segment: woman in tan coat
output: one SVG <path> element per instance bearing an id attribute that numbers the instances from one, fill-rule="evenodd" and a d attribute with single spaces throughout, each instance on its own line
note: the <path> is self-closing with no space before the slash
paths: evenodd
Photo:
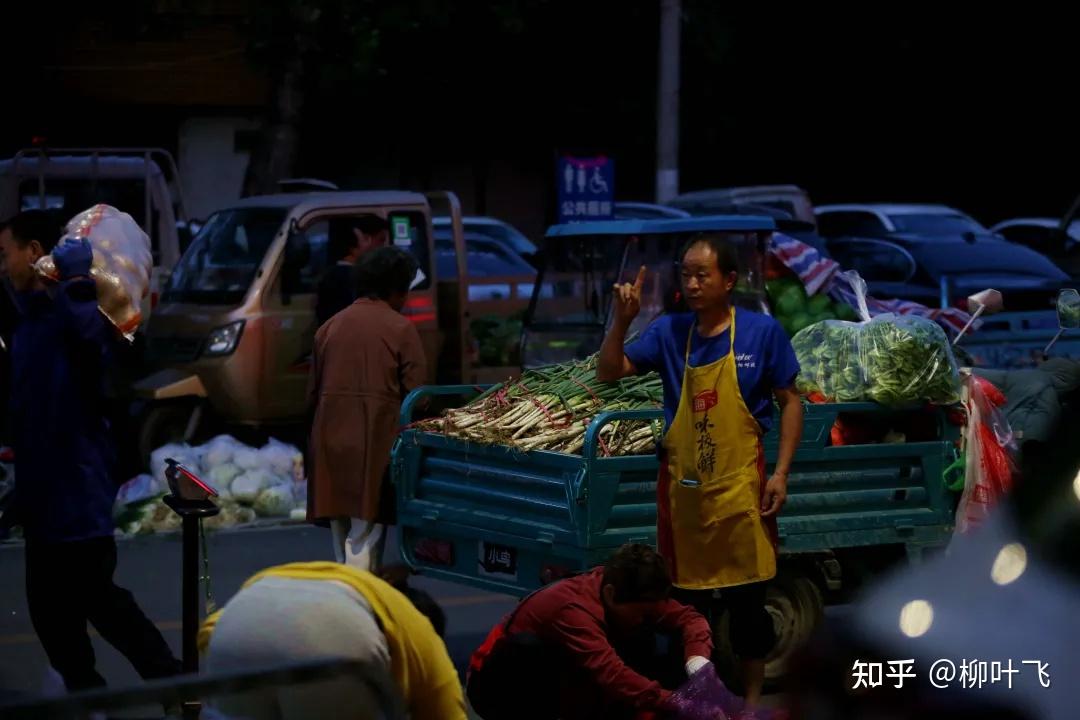
<path id="1" fill-rule="evenodd" d="M 400 405 L 405 396 L 426 379 L 426 362 L 421 339 L 415 327 L 401 312 L 418 266 L 412 255 L 399 247 L 382 247 L 365 254 L 356 267 L 359 300 L 332 317 L 316 334 L 309 397 L 312 424 L 309 442 L 309 478 L 308 521 L 330 521 L 336 560 L 369 571 L 377 570 L 385 541 L 386 525 L 393 524 L 393 495 L 389 485 L 388 472 L 391 450 L 398 431 Z"/>

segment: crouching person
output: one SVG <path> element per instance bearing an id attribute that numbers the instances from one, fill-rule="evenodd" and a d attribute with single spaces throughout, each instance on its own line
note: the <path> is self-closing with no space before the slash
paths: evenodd
<path id="1" fill-rule="evenodd" d="M 445 616 L 429 595 L 400 581 L 394 585 L 366 571 L 333 562 L 288 563 L 253 575 L 222 610 L 206 619 L 198 637 L 208 673 L 232 672 L 335 659 L 362 661 L 392 677 L 409 716 L 415 720 L 466 720 L 463 690 L 444 644 Z M 252 720 L 287 720 L 318 717 L 322 720 L 365 720 L 382 717 L 379 699 L 368 685 L 351 676 L 268 688 L 214 698 L 210 704 L 218 717 Z M 390 567 L 383 575 L 394 574 Z"/>
<path id="2" fill-rule="evenodd" d="M 472 707 L 485 720 L 540 720 L 588 718 L 643 718 L 665 711 L 672 690 L 708 663 L 712 650 L 711 631 L 705 619 L 695 611 L 670 599 L 671 581 L 663 558 L 648 546 L 633 544 L 621 547 L 603 567 L 552 584 L 524 599 L 491 633 L 472 658 L 466 687 Z M 672 640 L 666 650 L 658 640 Z"/>

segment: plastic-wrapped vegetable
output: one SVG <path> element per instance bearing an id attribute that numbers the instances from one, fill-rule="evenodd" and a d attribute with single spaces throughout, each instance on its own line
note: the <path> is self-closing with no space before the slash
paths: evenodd
<path id="1" fill-rule="evenodd" d="M 217 467 L 233 463 L 234 456 L 240 450 L 246 447 L 229 435 L 222 435 L 215 438 L 203 446 L 202 462 L 204 471 L 211 471 Z"/>
<path id="2" fill-rule="evenodd" d="M 261 466 L 276 475 L 293 477 L 298 462 L 302 468 L 303 459 L 299 449 L 271 438 L 268 444 L 258 451 Z"/>
<path id="3" fill-rule="evenodd" d="M 253 503 L 258 495 L 263 489 L 275 484 L 275 477 L 265 470 L 251 470 L 234 478 L 231 487 L 231 493 L 238 502 L 247 503 Z"/>
<path id="4" fill-rule="evenodd" d="M 219 465 L 212 467 L 207 475 L 210 485 L 221 494 L 226 495 L 231 495 L 231 486 L 235 478 L 239 476 L 243 471 L 235 465 L 228 463 L 229 464 Z"/>
<path id="5" fill-rule="evenodd" d="M 820 393 L 830 400 L 844 402 L 868 400 L 888 405 L 925 401 L 949 405 L 959 400 L 959 377 L 956 362 L 946 335 L 939 325 L 927 319 L 914 316 L 880 315 L 871 319 L 865 302 L 866 284 L 854 272 L 848 276 L 856 292 L 863 321 L 858 323 L 828 320 L 812 325 L 797 333 L 792 342 L 801 366 L 798 387 L 802 393 Z"/>
<path id="6" fill-rule="evenodd" d="M 99 308 L 119 330 L 130 338 L 142 322 L 141 300 L 148 293 L 153 263 L 150 242 L 148 237 L 130 215 L 108 205 L 100 204 L 78 214 L 68 223 L 65 234 L 58 244 L 88 240 L 93 250 L 91 276 L 96 282 Z M 51 255 L 40 259 L 36 265 L 37 271 L 43 276 L 55 279 L 58 274 Z"/>
<path id="7" fill-rule="evenodd" d="M 260 467 L 260 456 L 257 450 L 241 445 L 236 451 L 233 458 L 233 463 L 244 470 L 252 470 Z"/>
<path id="8" fill-rule="evenodd" d="M 262 490 L 255 499 L 253 507 L 257 515 L 261 517 L 281 517 L 288 516 L 294 507 L 294 500 L 291 482 L 287 484 L 280 484 Z"/>

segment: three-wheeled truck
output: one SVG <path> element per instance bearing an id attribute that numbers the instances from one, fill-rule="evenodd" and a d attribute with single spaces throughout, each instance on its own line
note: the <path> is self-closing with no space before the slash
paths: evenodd
<path id="1" fill-rule="evenodd" d="M 457 396 L 467 400 L 485 388 L 461 385 L 421 387 L 404 402 L 401 421 L 404 430 L 394 451 L 393 472 L 397 488 L 400 542 L 404 559 L 427 575 L 519 597 L 557 578 L 600 563 L 625 542 L 655 543 L 657 455 L 606 457 L 599 437 L 602 427 L 619 420 L 663 418 L 661 409 L 605 412 L 593 418 L 580 456 L 479 445 L 410 426 L 419 403 L 433 397 Z M 870 403 L 809 405 L 806 409 L 805 431 L 791 471 L 788 500 L 780 516 L 780 568 L 768 594 L 768 608 L 773 617 L 779 641 L 768 659 L 767 676 L 779 678 L 791 653 L 821 621 L 825 601 L 836 598 L 880 565 L 945 545 L 952 534 L 956 499 L 941 478 L 955 457 L 959 428 L 950 421 L 948 408 L 887 408 Z M 585 357 L 598 349 L 611 315 L 611 288 L 617 280 L 630 278 L 643 263 L 651 268 L 643 293 L 641 319 L 630 332 L 641 330 L 652 318 L 676 305 L 677 250 L 692 236 L 703 232 L 724 234 L 740 251 L 737 303 L 759 309 L 764 306 L 764 256 L 773 226 L 772 218 L 726 216 L 672 220 L 587 223 L 551 227 L 523 336 L 523 357 L 527 367 Z M 834 446 L 830 438 L 838 419 L 848 424 L 906 430 L 908 442 Z M 770 469 L 779 448 L 775 429 L 763 441 Z M 716 627 L 718 640 L 727 637 L 726 617 Z"/>

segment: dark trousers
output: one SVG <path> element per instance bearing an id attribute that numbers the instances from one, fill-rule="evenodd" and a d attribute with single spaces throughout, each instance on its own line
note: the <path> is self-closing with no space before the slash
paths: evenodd
<path id="1" fill-rule="evenodd" d="M 44 545 L 29 541 L 26 546 L 26 589 L 31 620 L 52 667 L 61 675 L 69 692 L 106 685 L 105 680 L 95 669 L 95 656 L 87 628 L 90 622 L 101 636 L 125 656 L 144 680 L 180 674 L 182 668 L 158 630 L 139 608 L 130 592 L 114 584 L 113 577 L 117 560 L 117 548 L 113 537 L 103 537 L 83 541 Z"/>
<path id="2" fill-rule="evenodd" d="M 729 614 L 730 642 L 735 653 L 741 660 L 763 660 L 772 649 L 776 640 L 772 620 L 766 608 L 766 597 L 768 581 L 730 587 L 721 589 L 719 598 L 715 598 L 713 590 L 686 590 L 678 588 L 673 588 L 672 597 L 682 604 L 691 606 L 706 618 L 713 628 L 725 607 Z"/>
<path id="3" fill-rule="evenodd" d="M 600 718 L 607 720 L 630 720 L 638 715 L 638 709 L 605 700 L 599 688 L 575 666 L 574 660 L 565 649 L 543 642 L 527 633 L 502 638 L 495 647 L 482 668 L 471 673 L 465 690 L 474 711 L 484 720 L 574 720 Z M 624 663 L 636 672 L 659 683 L 668 690 L 674 690 L 686 681 L 681 635 L 644 630 L 637 634 L 616 640 L 612 646 Z"/>

